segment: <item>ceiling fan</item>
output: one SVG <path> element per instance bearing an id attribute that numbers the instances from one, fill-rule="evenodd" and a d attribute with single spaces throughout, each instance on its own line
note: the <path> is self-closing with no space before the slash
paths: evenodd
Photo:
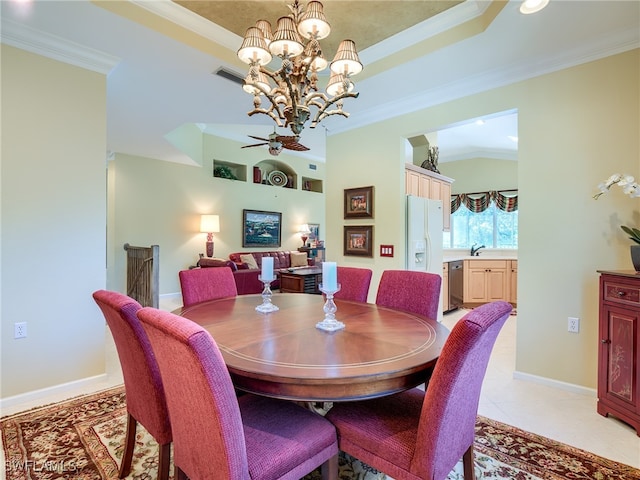
<path id="1" fill-rule="evenodd" d="M 275 131 L 271 134 L 270 134 L 268 139 L 256 136 L 248 135 L 251 138 L 263 141 L 263 143 L 252 144 L 241 147 L 241 148 L 245 148 L 268 145 L 269 153 L 274 156 L 279 155 L 283 149 L 287 149 L 297 151 L 307 151 L 309 148 L 299 143 L 299 135 L 291 136 L 278 135 Z"/>

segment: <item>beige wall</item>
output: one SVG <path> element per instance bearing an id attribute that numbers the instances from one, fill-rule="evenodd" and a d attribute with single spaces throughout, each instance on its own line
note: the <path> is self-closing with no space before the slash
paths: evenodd
<path id="1" fill-rule="evenodd" d="M 105 287 L 106 131 L 106 76 L 2 45 L 2 102 L 1 227 L 2 231 L 1 272 L 1 398 L 7 397 L 104 373 L 104 321 L 91 296 L 92 291 Z M 28 338 L 13 339 L 14 322 L 27 322 Z"/>
<path id="2" fill-rule="evenodd" d="M 302 220 L 319 223 L 327 244 L 327 258 L 347 265 L 372 267 L 375 271 L 369 300 L 374 299 L 381 270 L 403 267 L 405 138 L 469 118 L 512 109 L 518 109 L 519 140 L 518 183 L 520 201 L 519 300 L 517 370 L 586 387 L 595 387 L 597 336 L 597 269 L 630 269 L 629 244 L 618 225 L 640 223 L 639 202 L 616 191 L 597 201 L 591 200 L 596 185 L 615 171 L 640 175 L 639 116 L 640 52 L 636 50 L 328 137 L 324 205 L 321 195 L 211 178 L 211 158 L 252 165 L 269 156 L 258 148 L 239 151 L 240 144 L 213 137 L 204 143 L 202 169 L 118 155 L 109 168 L 109 217 L 105 213 L 105 77 L 2 45 L 2 144 L 1 187 L 2 398 L 96 375 L 104 371 L 104 322 L 89 294 L 105 285 L 105 262 L 109 268 L 109 288 L 123 290 L 123 243 L 161 245 L 161 293 L 178 292 L 177 271 L 193 263 L 203 249 L 204 235 L 197 232 L 199 213 L 220 213 L 223 232 L 216 235 L 216 256 L 241 249 L 241 208 L 283 211 L 283 249 L 297 247 L 296 224 Z M 375 225 L 375 259 L 342 256 L 343 225 L 370 224 Z M 375 218 L 371 220 L 343 220 L 343 188 L 375 185 Z M 29 321 L 29 338 L 13 341 L 13 322 Z M 567 316 L 581 316 L 581 334 L 566 333 Z M 377 256 L 379 243 L 396 245 L 396 257 L 383 259 Z M 281 156 L 303 175 L 309 162 Z"/>
<path id="3" fill-rule="evenodd" d="M 490 191 L 491 190 L 498 190 L 517 189 L 518 185 L 518 161 L 504 160 L 489 158 L 474 158 L 472 159 L 455 161 L 451 162 L 441 162 L 438 166 L 440 173 L 455 180 L 452 185 L 452 194 Z"/>
<path id="4" fill-rule="evenodd" d="M 214 256 L 225 258 L 232 252 L 265 250 L 242 247 L 242 209 L 274 211 L 282 213 L 282 246 L 273 250 L 293 250 L 302 245 L 298 231 L 301 223 L 319 223 L 321 237 L 325 236 L 325 216 L 324 193 L 301 191 L 302 176 L 324 180 L 326 165 L 283 153 L 276 157 L 270 156 L 265 148 L 240 149 L 244 144 L 206 134 L 202 136 L 203 151 L 202 158 L 196 160 L 203 167 L 195 167 L 118 154 L 114 161 L 109 163 L 110 232 L 108 286 L 113 290 L 126 291 L 126 258 L 123 244 L 146 246 L 156 244 L 160 245 L 160 294 L 179 293 L 178 271 L 196 263 L 199 253 L 204 253 L 206 234 L 199 232 L 200 214 L 220 214 L 221 232 L 214 234 Z M 297 173 L 297 189 L 290 189 L 252 183 L 253 166 L 264 159 L 284 162 Z M 235 181 L 213 177 L 213 158 L 247 166 L 247 181 Z M 315 165 L 317 170 L 310 170 L 309 164 Z"/>
<path id="5" fill-rule="evenodd" d="M 639 203 L 618 191 L 596 202 L 592 198 L 597 184 L 615 172 L 626 172 L 640 177 L 640 75 L 640 51 L 635 50 L 469 97 L 329 137 L 327 161 L 327 208 L 329 225 L 327 241 L 332 247 L 327 253 L 340 263 L 368 266 L 375 271 L 369 299 L 374 299 L 380 274 L 384 269 L 401 267 L 403 263 L 403 165 L 406 153 L 402 139 L 412 137 L 420 131 L 435 131 L 445 125 L 497 112 L 517 109 L 519 130 L 518 174 L 519 202 L 519 268 L 517 370 L 524 373 L 591 388 L 596 386 L 598 295 L 598 269 L 630 269 L 629 242 L 619 228 L 620 223 L 640 224 Z M 375 228 L 375 259 L 343 258 L 341 250 L 332 248 L 342 241 L 342 225 L 371 222 Z M 376 217 L 371 221 L 346 221 L 341 218 L 342 189 L 375 184 Z M 395 244 L 396 258 L 380 259 L 376 252 L 380 243 Z M 576 335 L 567 332 L 567 316 L 581 317 L 581 332 Z"/>

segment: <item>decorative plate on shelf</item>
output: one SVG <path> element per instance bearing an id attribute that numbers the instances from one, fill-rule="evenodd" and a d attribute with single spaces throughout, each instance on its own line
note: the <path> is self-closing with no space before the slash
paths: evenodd
<path id="1" fill-rule="evenodd" d="M 270 172 L 268 176 L 268 179 L 269 183 L 275 186 L 284 186 L 287 184 L 288 178 L 283 172 L 275 170 L 271 172 Z"/>

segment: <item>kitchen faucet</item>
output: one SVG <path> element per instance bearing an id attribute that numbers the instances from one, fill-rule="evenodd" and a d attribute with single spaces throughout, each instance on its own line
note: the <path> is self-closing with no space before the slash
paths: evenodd
<path id="1" fill-rule="evenodd" d="M 482 245 L 476 248 L 477 243 L 474 243 L 471 248 L 470 253 L 471 256 L 479 256 L 479 250 L 486 247 L 484 246 L 486 245 Z"/>

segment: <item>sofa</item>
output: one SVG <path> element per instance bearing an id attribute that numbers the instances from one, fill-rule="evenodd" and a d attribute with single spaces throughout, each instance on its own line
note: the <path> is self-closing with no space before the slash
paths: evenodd
<path id="1" fill-rule="evenodd" d="M 274 257 L 274 272 L 296 268 L 303 268 L 309 265 L 306 253 L 286 251 L 268 251 L 264 252 L 236 252 L 229 254 L 229 259 L 213 258 L 201 257 L 197 265 L 202 268 L 217 267 L 230 267 L 233 273 L 239 295 L 261 293 L 263 289 L 263 284 L 259 279 L 261 272 L 262 260 L 265 256 Z M 275 289 L 279 288 L 279 279 L 276 275 L 276 279 L 271 284 L 271 288 Z"/>

